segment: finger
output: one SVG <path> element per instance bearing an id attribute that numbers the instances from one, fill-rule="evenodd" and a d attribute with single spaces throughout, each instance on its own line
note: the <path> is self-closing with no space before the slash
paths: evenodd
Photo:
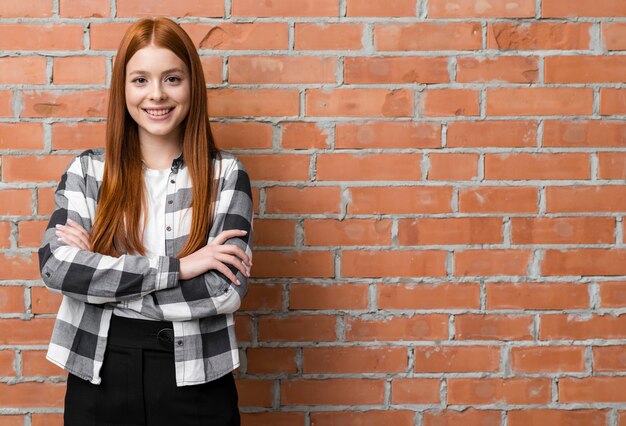
<path id="1" fill-rule="evenodd" d="M 89 238 L 89 234 L 85 229 L 84 227 L 83 227 L 77 222 L 73 220 L 68 218 L 67 223 L 67 225 L 81 232 L 85 237 Z"/>
<path id="2" fill-rule="evenodd" d="M 82 243 L 85 247 L 89 247 L 90 246 L 90 242 L 88 237 L 87 237 L 81 232 L 75 228 L 68 226 L 61 226 L 57 225 L 57 229 L 59 229 L 67 235 L 72 235 L 73 237 L 78 239 L 82 241 Z"/>
<path id="3" fill-rule="evenodd" d="M 247 266 L 251 267 L 251 262 L 249 256 L 239 247 L 233 244 L 225 244 L 215 248 L 217 249 L 215 250 L 225 253 L 233 254 L 239 257 Z"/>
<path id="4" fill-rule="evenodd" d="M 87 248 L 85 247 L 83 242 L 78 238 L 73 235 L 60 231 L 56 231 L 56 235 L 60 238 L 68 245 L 75 248 L 83 249 L 87 250 Z"/>
<path id="5" fill-rule="evenodd" d="M 248 276 L 248 273 L 245 267 L 237 257 L 230 255 L 222 253 L 218 253 L 220 254 L 216 254 L 215 258 L 221 262 L 231 264 L 237 268 L 244 276 Z"/>
<path id="6" fill-rule="evenodd" d="M 232 283 L 236 285 L 240 285 L 241 284 L 239 281 L 226 265 L 220 262 L 217 262 L 217 264 L 214 269 L 216 269 L 223 274 L 229 279 L 230 279 Z"/>
<path id="7" fill-rule="evenodd" d="M 247 234 L 247 231 L 243 230 L 235 229 L 231 230 L 222 231 L 220 234 L 219 233 L 211 243 L 214 244 L 222 244 L 230 238 L 239 237 Z"/>

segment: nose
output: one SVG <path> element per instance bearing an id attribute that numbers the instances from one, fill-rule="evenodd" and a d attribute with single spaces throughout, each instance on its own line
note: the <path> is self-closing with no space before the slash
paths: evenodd
<path id="1" fill-rule="evenodd" d="M 150 94 L 150 98 L 153 99 L 162 99 L 165 95 L 164 91 L 162 89 L 160 81 L 155 81 L 152 85 Z"/>

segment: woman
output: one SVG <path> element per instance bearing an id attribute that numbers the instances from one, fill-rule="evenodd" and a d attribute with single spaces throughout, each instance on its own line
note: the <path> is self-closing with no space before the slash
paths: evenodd
<path id="1" fill-rule="evenodd" d="M 139 20 L 128 29 L 119 47 L 112 73 L 105 149 L 87 150 L 70 163 L 55 193 L 55 206 L 39 252 L 41 274 L 46 287 L 64 294 L 46 358 L 69 372 L 65 402 L 65 425 L 239 425 L 238 399 L 232 372 L 239 364 L 233 316 L 246 292 L 251 262 L 253 212 L 249 177 L 241 162 L 234 155 L 217 150 L 209 129 L 206 88 L 199 56 L 190 38 L 179 25 L 165 18 Z"/>

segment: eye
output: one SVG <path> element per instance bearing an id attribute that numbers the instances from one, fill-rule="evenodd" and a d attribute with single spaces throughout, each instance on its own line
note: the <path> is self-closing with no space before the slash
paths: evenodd
<path id="1" fill-rule="evenodd" d="M 146 81 L 148 81 L 143 77 L 139 77 L 131 81 L 134 82 L 141 84 L 145 82 Z M 143 81 L 138 81 L 141 80 Z"/>
<path id="2" fill-rule="evenodd" d="M 181 78 L 177 76 L 170 76 L 165 79 L 173 83 L 177 83 L 181 81 Z"/>

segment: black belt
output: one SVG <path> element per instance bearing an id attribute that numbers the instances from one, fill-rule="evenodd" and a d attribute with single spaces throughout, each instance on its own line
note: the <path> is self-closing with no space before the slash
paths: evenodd
<path id="1" fill-rule="evenodd" d="M 148 349 L 162 351 L 174 351 L 174 335 L 172 322 L 164 321 L 156 321 L 128 318 L 115 315 L 112 315 L 108 336 L 108 343 L 119 346 Z"/>

